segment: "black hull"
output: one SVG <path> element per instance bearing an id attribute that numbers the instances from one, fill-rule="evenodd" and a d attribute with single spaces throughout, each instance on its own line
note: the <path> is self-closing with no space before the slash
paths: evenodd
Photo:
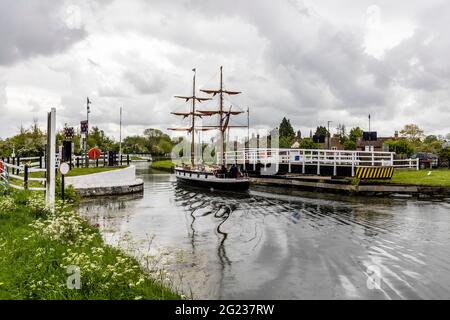
<path id="1" fill-rule="evenodd" d="M 194 187 L 198 187 L 211 189 L 211 188 L 220 190 L 233 191 L 240 191 L 249 190 L 250 184 L 248 180 L 228 182 L 221 182 L 202 180 L 195 180 L 181 177 L 177 176 L 177 181 L 183 184 Z"/>

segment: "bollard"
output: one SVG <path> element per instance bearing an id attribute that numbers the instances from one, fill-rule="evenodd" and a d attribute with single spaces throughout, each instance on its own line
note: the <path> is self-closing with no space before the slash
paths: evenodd
<path id="1" fill-rule="evenodd" d="M 24 169 L 24 189 L 27 190 L 28 190 L 28 185 L 29 173 L 29 169 L 28 164 L 25 164 Z"/>

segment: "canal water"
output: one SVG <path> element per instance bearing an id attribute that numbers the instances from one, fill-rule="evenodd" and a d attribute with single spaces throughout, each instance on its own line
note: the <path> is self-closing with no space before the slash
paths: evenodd
<path id="1" fill-rule="evenodd" d="M 172 174 L 151 174 L 146 170 L 137 170 L 145 184 L 144 195 L 91 199 L 81 203 L 80 213 L 99 227 L 107 242 L 122 247 L 136 255 L 151 255 L 154 263 L 168 271 L 167 277 L 175 287 L 182 289 L 189 297 L 206 299 L 450 299 L 450 198 L 438 201 L 398 198 L 380 198 L 354 197 L 276 189 L 252 189 L 247 193 L 229 193 L 180 187 Z"/>

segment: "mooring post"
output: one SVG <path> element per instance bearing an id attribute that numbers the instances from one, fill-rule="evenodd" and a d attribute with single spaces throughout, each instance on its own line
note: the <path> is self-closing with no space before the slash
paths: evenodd
<path id="1" fill-rule="evenodd" d="M 317 175 L 320 175 L 320 151 L 317 151 Z"/>

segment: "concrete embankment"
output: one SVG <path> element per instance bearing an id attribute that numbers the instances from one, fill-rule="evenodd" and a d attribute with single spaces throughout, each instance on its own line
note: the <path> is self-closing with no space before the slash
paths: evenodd
<path id="1" fill-rule="evenodd" d="M 450 187 L 427 186 L 413 185 L 374 184 L 357 184 L 346 183 L 341 180 L 333 181 L 332 179 L 323 181 L 321 180 L 303 179 L 299 177 L 294 178 L 279 176 L 261 176 L 257 177 L 251 177 L 250 180 L 251 185 L 274 186 L 296 188 L 305 190 L 316 191 L 332 192 L 352 194 L 371 195 L 402 195 L 432 197 L 448 197 L 450 194 Z"/>
<path id="2" fill-rule="evenodd" d="M 104 172 L 86 175 L 70 177 L 65 178 L 66 184 L 74 187 L 78 195 L 84 197 L 114 195 L 127 194 L 143 192 L 143 180 L 136 178 L 136 169 L 134 165 L 126 168 Z"/>

